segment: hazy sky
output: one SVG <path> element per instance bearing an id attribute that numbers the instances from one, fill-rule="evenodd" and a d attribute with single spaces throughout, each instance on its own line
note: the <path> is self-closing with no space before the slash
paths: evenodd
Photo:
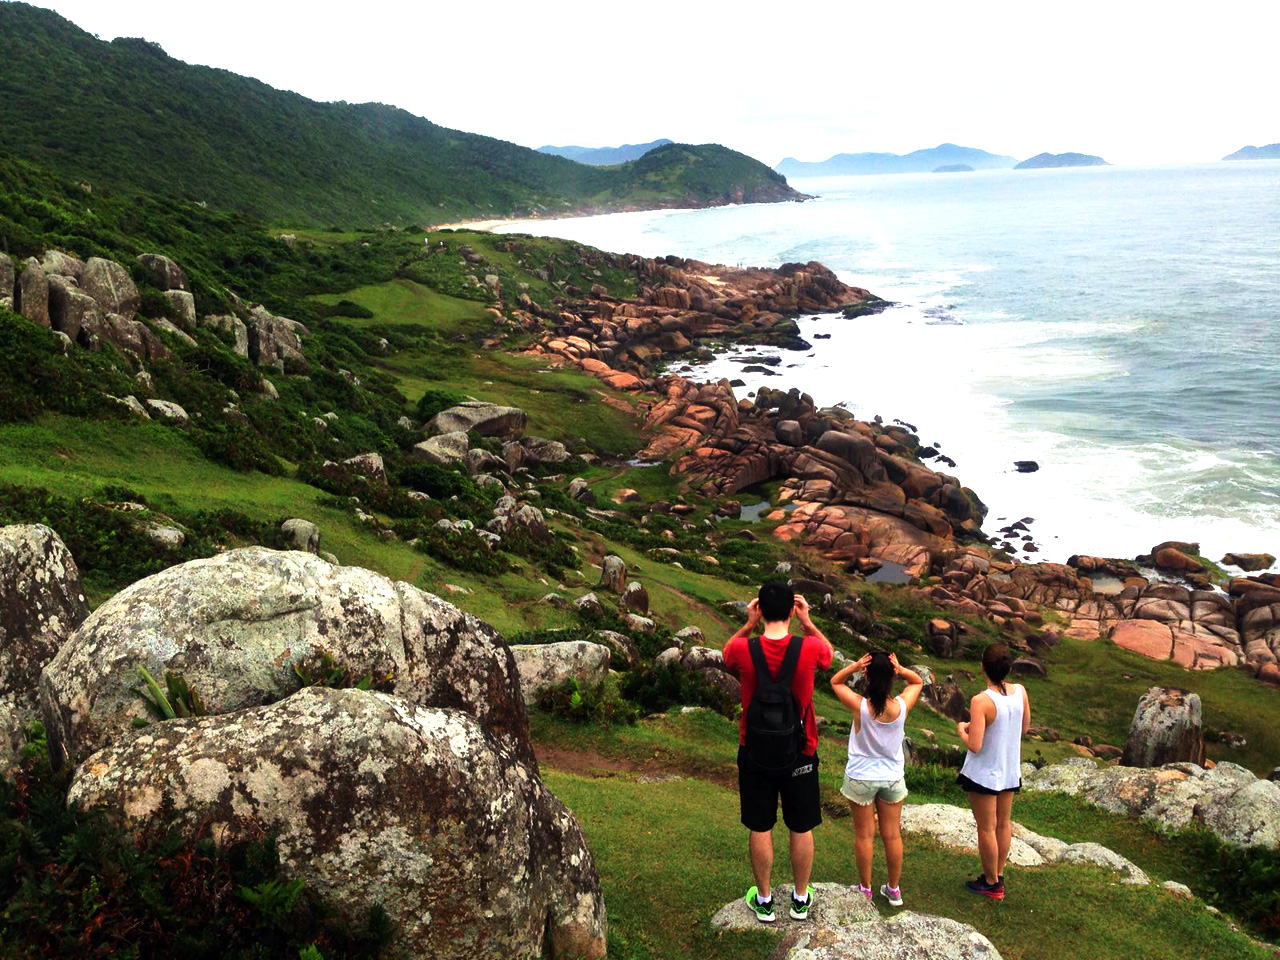
<path id="1" fill-rule="evenodd" d="M 242 73 L 314 99 L 392 103 L 440 124 L 536 147 L 546 143 L 598 146 L 657 139 L 722 143 L 774 165 L 785 156 L 817 161 L 837 152 L 888 151 L 900 153 L 949 141 L 1018 157 L 1075 150 L 1122 163 L 1214 160 L 1245 145 L 1280 141 L 1274 44 L 1280 22 L 1280 2 L 1022 2 L 802 3 L 698 2 L 646 5 L 600 2 L 546 2 L 294 3 L 235 0 L 59 0 L 46 4 L 101 39 L 137 35 L 160 43 L 172 57 Z"/>

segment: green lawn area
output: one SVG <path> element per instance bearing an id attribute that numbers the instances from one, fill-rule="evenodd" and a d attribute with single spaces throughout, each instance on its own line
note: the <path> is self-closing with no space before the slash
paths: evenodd
<path id="1" fill-rule="evenodd" d="M 600 871 L 610 922 L 610 956 L 624 960 L 766 958 L 775 942 L 771 933 L 720 933 L 707 923 L 719 906 L 743 896 L 752 881 L 746 858 L 746 832 L 739 824 L 734 790 L 699 778 L 643 783 L 629 773 L 586 775 L 545 769 L 545 781 L 572 809 L 583 826 Z M 1203 904 L 1176 900 L 1156 884 L 1143 888 L 1121 886 L 1115 874 L 1094 868 L 1059 866 L 1008 871 L 1008 899 L 996 904 L 966 893 L 962 882 L 976 872 L 976 854 L 945 848 L 928 839 L 908 836 L 903 881 L 906 909 L 950 917 L 973 925 L 991 940 L 1007 960 L 1055 960 L 1059 958 L 1260 958 L 1270 955 L 1205 911 Z M 852 823 L 831 818 L 815 831 L 815 880 L 849 884 L 856 877 Z M 789 871 L 785 831 L 775 831 L 775 883 L 787 882 Z M 878 855 L 874 883 L 883 881 L 883 866 Z M 877 905 L 885 915 L 893 911 L 881 901 Z M 777 927 L 789 924 L 784 914 Z"/>
<path id="2" fill-rule="evenodd" d="M 374 318 L 344 318 L 344 322 L 357 326 L 416 324 L 428 326 L 447 336 L 463 331 L 486 316 L 484 303 L 448 296 L 406 279 L 398 279 L 387 283 L 361 287 L 344 293 L 318 295 L 312 298 L 321 303 L 332 305 L 344 300 L 351 301 L 373 312 Z"/>

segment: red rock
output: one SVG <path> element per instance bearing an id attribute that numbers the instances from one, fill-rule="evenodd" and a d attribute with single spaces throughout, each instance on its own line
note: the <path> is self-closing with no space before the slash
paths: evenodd
<path id="1" fill-rule="evenodd" d="M 1191 572 L 1196 573 L 1201 572 L 1205 569 L 1203 565 L 1181 550 L 1168 546 L 1155 553 L 1154 558 L 1155 565 L 1161 569 L 1176 572 Z"/>
<path id="2" fill-rule="evenodd" d="M 1151 620 L 1124 620 L 1116 624 L 1111 633 L 1111 639 L 1118 646 L 1156 660 L 1166 660 L 1170 658 L 1173 648 L 1173 637 L 1171 627 Z"/>

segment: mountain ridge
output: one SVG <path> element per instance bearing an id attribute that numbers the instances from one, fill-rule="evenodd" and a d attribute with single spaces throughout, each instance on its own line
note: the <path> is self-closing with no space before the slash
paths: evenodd
<path id="1" fill-rule="evenodd" d="M 950 143 L 943 143 L 936 147 L 918 150 L 902 155 L 890 153 L 841 153 L 819 162 L 804 162 L 788 156 L 773 168 L 784 176 L 804 177 L 933 172 L 937 167 L 964 163 L 976 169 L 1005 169 L 1013 167 L 1017 161 L 1014 157 L 993 154 L 977 148 L 965 147 Z"/>
<path id="2" fill-rule="evenodd" d="M 1272 143 L 1260 147 L 1251 145 L 1246 146 L 1222 158 L 1222 160 L 1227 161 L 1257 159 L 1280 159 L 1280 143 Z"/>
<path id="3" fill-rule="evenodd" d="M 448 129 L 387 104 L 320 103 L 223 69 L 186 64 L 167 55 L 158 44 L 133 37 L 103 42 L 57 14 L 22 3 L 0 3 L 0 38 L 6 49 L 6 69 L 0 79 L 0 149 L 69 177 L 211 205 L 277 222 L 303 225 L 412 223 L 468 216 L 546 215 L 652 206 L 692 206 L 799 199 L 783 178 L 756 161 L 717 145 L 670 145 L 647 155 L 648 163 L 600 170 L 494 138 Z"/>
<path id="4" fill-rule="evenodd" d="M 576 162 L 594 166 L 613 165 L 633 161 L 653 150 L 673 143 L 671 139 L 661 138 L 647 143 L 625 144 L 615 147 L 605 147 L 593 148 L 574 145 L 560 146 L 544 145 L 537 148 L 537 152 L 562 157 Z"/>
<path id="5" fill-rule="evenodd" d="M 1097 156 L 1071 152 L 1059 154 L 1052 154 L 1045 152 L 1020 162 L 1013 169 L 1034 169 L 1076 167 L 1110 165 L 1107 161 Z"/>

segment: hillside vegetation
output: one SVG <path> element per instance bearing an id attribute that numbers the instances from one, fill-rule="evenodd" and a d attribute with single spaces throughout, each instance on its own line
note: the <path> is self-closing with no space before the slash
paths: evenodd
<path id="1" fill-rule="evenodd" d="M 21 3 L 0 2 L 0 40 L 6 55 L 0 76 L 0 148 L 100 188 L 136 190 L 290 223 L 316 226 L 427 223 L 472 216 L 531 215 L 645 206 L 697 206 L 796 199 L 783 177 L 749 157 L 716 145 L 667 145 L 645 156 L 646 163 L 602 170 L 492 138 L 444 128 L 395 107 L 381 104 L 320 103 L 223 70 L 185 64 L 144 39 L 99 40 L 52 12 Z"/>

